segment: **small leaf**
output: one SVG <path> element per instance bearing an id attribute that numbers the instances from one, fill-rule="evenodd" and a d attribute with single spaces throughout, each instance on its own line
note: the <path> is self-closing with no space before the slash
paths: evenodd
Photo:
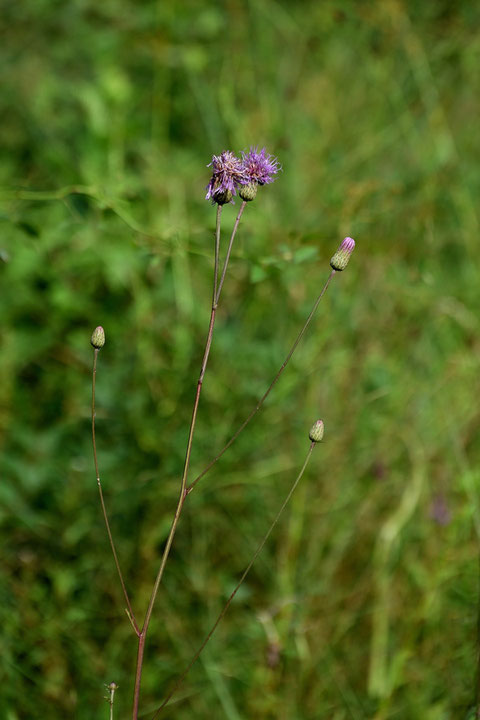
<path id="1" fill-rule="evenodd" d="M 298 264 L 306 262 L 312 260 L 317 257 L 318 253 L 318 248 L 314 246 L 304 246 L 295 251 L 294 256 L 294 262 Z"/>
<path id="2" fill-rule="evenodd" d="M 256 283 L 260 282 L 264 280 L 266 276 L 266 272 L 263 267 L 262 267 L 258 265 L 254 265 L 252 268 L 251 272 L 250 277 L 252 283 Z"/>

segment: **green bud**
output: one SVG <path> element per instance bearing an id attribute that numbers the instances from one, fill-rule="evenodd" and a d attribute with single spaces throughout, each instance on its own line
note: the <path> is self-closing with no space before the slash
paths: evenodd
<path id="1" fill-rule="evenodd" d="M 218 204 L 219 205 L 223 205 L 231 202 L 233 195 L 231 191 L 229 190 L 225 190 L 225 191 L 218 193 L 215 194 L 213 198 L 213 202 Z"/>
<path id="2" fill-rule="evenodd" d="M 324 422 L 320 419 L 315 422 L 311 428 L 309 433 L 309 437 L 311 441 L 317 443 L 322 441 L 324 434 Z"/>
<path id="3" fill-rule="evenodd" d="M 343 241 L 337 251 L 331 259 L 330 264 L 333 269 L 337 271 L 343 271 L 346 267 L 349 261 L 351 255 L 355 247 L 355 242 L 352 238 L 348 237 L 343 240 Z"/>
<path id="4" fill-rule="evenodd" d="M 97 326 L 93 332 L 91 338 L 91 345 L 96 349 L 101 349 L 105 344 L 105 334 L 104 330 L 102 326 Z"/>
<path id="5" fill-rule="evenodd" d="M 241 199 L 248 202 L 254 200 L 257 194 L 258 184 L 257 182 L 251 182 L 246 185 L 240 186 L 238 193 Z"/>

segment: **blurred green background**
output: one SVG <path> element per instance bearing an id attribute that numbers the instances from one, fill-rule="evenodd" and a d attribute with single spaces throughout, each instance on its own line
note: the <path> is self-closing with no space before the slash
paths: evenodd
<path id="1" fill-rule="evenodd" d="M 260 414 L 188 498 L 150 628 L 141 706 L 149 718 L 205 635 L 283 500 L 308 450 L 308 428 L 318 416 L 326 421 L 325 443 L 315 451 L 303 482 L 211 643 L 162 717 L 303 720 L 462 719 L 474 699 L 480 522 L 478 197 L 480 192 L 480 6 L 471 2 L 388 0 L 375 2 L 193 1 L 2 0 L 0 217 L 1 329 L 0 431 L 1 435 L 0 538 L 1 716 L 6 719 L 108 718 L 104 683 L 117 682 L 115 718 L 129 718 L 136 643 L 127 620 L 100 513 L 90 440 L 91 330 L 101 323 L 108 334 L 97 372 L 98 444 L 101 476 L 124 572 L 137 614 L 144 612 L 176 503 L 191 409 L 209 316 L 215 211 L 204 198 L 212 153 L 264 145 L 279 158 L 284 170 L 245 211 L 225 288 L 199 412 L 191 479 L 223 445 L 271 382 L 329 273 L 328 260 L 346 234 L 358 244 L 347 271 L 337 274 L 293 360 Z M 224 240 L 232 226 L 237 205 L 224 210 Z"/>

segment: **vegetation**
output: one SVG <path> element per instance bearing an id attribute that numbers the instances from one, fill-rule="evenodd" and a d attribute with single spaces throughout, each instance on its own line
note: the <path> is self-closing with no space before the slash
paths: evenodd
<path id="1" fill-rule="evenodd" d="M 330 0 L 289 3 L 272 0 L 170 2 L 28 0 L 2 3 L 2 133 L 0 254 L 2 329 L 0 404 L 0 543 L 0 617 L 3 676 L 0 705 L 6 720 L 109 718 L 105 684 L 116 682 L 115 720 L 130 715 L 136 647 L 115 572 L 98 501 L 90 438 L 91 330 L 102 324 L 108 337 L 97 370 L 97 445 L 103 489 L 134 609 L 145 609 L 178 496 L 190 415 L 210 312 L 215 210 L 204 199 L 212 154 L 265 146 L 280 159 L 284 172 L 246 208 L 225 285 L 200 406 L 191 469 L 193 478 L 226 442 L 271 382 L 329 273 L 328 260 L 346 234 L 358 242 L 347 271 L 337 275 L 286 372 L 253 422 L 192 493 L 181 518 L 148 634 L 141 707 L 149 718 L 197 649 L 266 531 L 305 459 L 310 426 L 320 416 L 325 422 L 325 441 L 316 451 L 288 507 L 215 635 L 162 717 L 274 720 L 454 720 L 465 717 L 475 695 L 480 498 L 478 256 L 479 214 L 480 8 L 474 3 Z M 238 203 L 223 209 L 225 236 L 231 229 Z"/>

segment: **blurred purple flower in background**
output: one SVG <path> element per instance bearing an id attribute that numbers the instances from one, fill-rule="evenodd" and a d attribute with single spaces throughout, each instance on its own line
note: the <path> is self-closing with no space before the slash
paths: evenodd
<path id="1" fill-rule="evenodd" d="M 433 499 L 431 503 L 430 510 L 429 514 L 432 520 L 438 524 L 444 526 L 449 524 L 451 520 L 451 513 L 446 500 L 445 496 L 442 494 L 437 494 Z"/>

